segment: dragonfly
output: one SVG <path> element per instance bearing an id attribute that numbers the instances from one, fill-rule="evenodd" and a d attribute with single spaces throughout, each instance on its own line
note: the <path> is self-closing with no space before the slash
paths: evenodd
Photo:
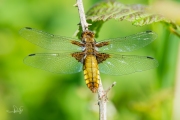
<path id="1" fill-rule="evenodd" d="M 148 70 L 154 68 L 158 66 L 157 60 L 152 57 L 147 56 L 129 55 L 124 55 L 123 52 L 128 52 L 136 50 L 141 48 L 149 44 L 157 38 L 157 34 L 151 31 L 140 32 L 129 36 L 110 39 L 103 40 L 98 43 L 95 39 L 95 34 L 91 31 L 87 30 L 81 33 L 81 40 L 73 38 L 55 35 L 44 32 L 43 31 L 28 27 L 20 29 L 20 35 L 32 43 L 46 49 L 53 50 L 59 52 L 51 53 L 37 53 L 31 54 L 24 58 L 24 63 L 30 66 L 48 71 L 50 72 L 64 74 L 70 74 L 77 73 L 83 71 L 84 75 L 85 82 L 88 88 L 94 93 L 98 91 L 100 79 L 100 72 L 105 74 L 114 75 L 123 75 Z"/>

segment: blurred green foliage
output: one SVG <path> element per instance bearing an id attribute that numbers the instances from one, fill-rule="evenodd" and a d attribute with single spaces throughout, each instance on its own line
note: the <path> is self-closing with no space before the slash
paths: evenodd
<path id="1" fill-rule="evenodd" d="M 63 75 L 55 74 L 26 66 L 23 62 L 23 58 L 30 53 L 41 52 L 54 52 L 42 49 L 30 43 L 22 38 L 18 33 L 20 29 L 26 26 L 39 29 L 54 34 L 71 37 L 78 28 L 79 17 L 77 8 L 73 7 L 75 0 L 71 1 L 49 0 L 45 1 L 41 0 L 1 0 L 0 3 L 0 120 L 55 120 L 59 119 L 66 120 L 87 120 L 98 119 L 99 115 L 97 101 L 97 95 L 92 93 L 86 86 L 83 77 L 83 73 L 68 75 Z M 108 88 L 115 80 L 118 84 L 113 88 L 109 94 L 108 111 L 108 119 L 119 120 L 170 120 L 172 116 L 173 98 L 173 92 L 175 81 L 178 45 L 179 41 L 177 37 L 169 33 L 168 27 L 164 24 L 158 23 L 141 27 L 137 27 L 126 21 L 118 22 L 120 21 L 110 20 L 102 26 L 98 40 L 127 36 L 139 32 L 147 30 L 152 30 L 158 34 L 158 39 L 143 49 L 126 54 L 143 55 L 152 56 L 159 61 L 159 67 L 155 69 L 123 76 L 111 76 L 102 74 L 101 76 L 104 87 Z M 120 2 L 128 4 L 135 4 L 139 3 L 144 4 L 148 4 L 149 0 L 121 0 Z M 91 6 L 97 2 L 96 0 L 85 0 L 84 6 L 86 12 Z M 13 111 L 13 105 L 18 107 L 23 106 L 23 111 L 21 114 L 17 113 L 8 113 L 6 110 Z"/>

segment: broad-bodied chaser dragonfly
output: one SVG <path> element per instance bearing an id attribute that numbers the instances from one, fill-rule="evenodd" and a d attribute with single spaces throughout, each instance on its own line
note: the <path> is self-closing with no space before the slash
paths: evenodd
<path id="1" fill-rule="evenodd" d="M 94 37 L 94 33 L 90 31 L 86 31 L 82 32 L 81 36 L 81 40 L 77 40 L 73 38 L 58 36 L 41 31 L 33 28 L 26 27 L 20 30 L 20 35 L 29 41 L 43 48 L 53 50 L 58 50 L 60 53 L 43 53 L 31 54 L 24 59 L 24 63 L 28 65 L 48 71 L 56 73 L 66 74 L 70 74 L 79 72 L 84 71 L 84 78 L 87 86 L 93 93 L 97 92 L 99 85 L 100 78 L 99 71 L 102 73 L 112 75 L 119 75 L 128 74 L 136 72 L 139 72 L 157 67 L 158 63 L 154 58 L 147 56 L 125 55 L 119 54 L 123 52 L 128 52 L 136 50 L 145 46 L 152 42 L 158 36 L 154 32 L 150 31 L 141 32 L 130 36 L 112 39 L 109 39 L 98 42 L 96 42 Z"/>

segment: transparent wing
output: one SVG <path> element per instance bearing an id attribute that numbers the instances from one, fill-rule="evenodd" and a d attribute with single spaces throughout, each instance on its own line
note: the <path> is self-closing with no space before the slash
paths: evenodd
<path id="1" fill-rule="evenodd" d="M 99 41 L 102 42 L 108 42 L 109 44 L 109 45 L 101 47 L 100 49 L 99 47 L 99 51 L 102 52 L 112 53 L 117 52 L 127 52 L 136 50 L 143 47 L 147 45 L 157 38 L 157 34 L 151 31 L 145 31 L 147 32 L 143 32 L 139 33 L 129 36 L 121 38 L 109 39 L 110 40 Z"/>
<path id="2" fill-rule="evenodd" d="M 36 54 L 30 54 L 29 56 L 25 57 L 24 62 L 26 64 L 33 67 L 45 70 L 51 72 L 56 73 L 67 74 L 76 73 L 82 71 L 82 65 L 83 67 L 82 63 L 78 62 L 75 58 L 71 57 L 71 54 L 63 53 L 55 53 L 51 54 L 45 53 L 40 53 Z"/>
<path id="3" fill-rule="evenodd" d="M 35 44 L 43 48 L 52 50 L 67 51 L 81 51 L 81 47 L 77 46 L 72 44 L 71 41 L 77 41 L 72 38 L 65 37 L 61 36 L 58 36 L 51 34 L 35 29 L 27 27 L 26 27 L 24 28 L 23 28 L 19 31 L 20 35 L 26 39 L 34 44 Z M 80 42 L 79 40 L 78 42 Z"/>
<path id="4" fill-rule="evenodd" d="M 101 72 L 105 74 L 116 75 L 121 75 L 128 74 L 136 72 L 140 72 L 146 70 L 154 68 L 158 66 L 158 63 L 154 58 L 145 56 L 141 56 L 125 55 L 110 55 L 112 56 L 105 61 L 99 64 L 100 73 Z"/>

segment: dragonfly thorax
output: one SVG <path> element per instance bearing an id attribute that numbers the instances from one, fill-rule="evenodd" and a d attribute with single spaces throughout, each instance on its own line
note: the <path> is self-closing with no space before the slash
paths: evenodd
<path id="1" fill-rule="evenodd" d="M 96 51 L 95 47 L 96 49 L 95 44 L 95 43 L 88 42 L 86 43 L 85 44 L 85 50 L 84 51 L 86 55 L 95 55 Z"/>
<path id="2" fill-rule="evenodd" d="M 95 42 L 94 37 L 94 33 L 91 31 L 85 30 L 87 31 L 84 31 L 81 35 L 82 39 L 81 37 L 82 42 L 89 42 L 94 43 Z"/>

